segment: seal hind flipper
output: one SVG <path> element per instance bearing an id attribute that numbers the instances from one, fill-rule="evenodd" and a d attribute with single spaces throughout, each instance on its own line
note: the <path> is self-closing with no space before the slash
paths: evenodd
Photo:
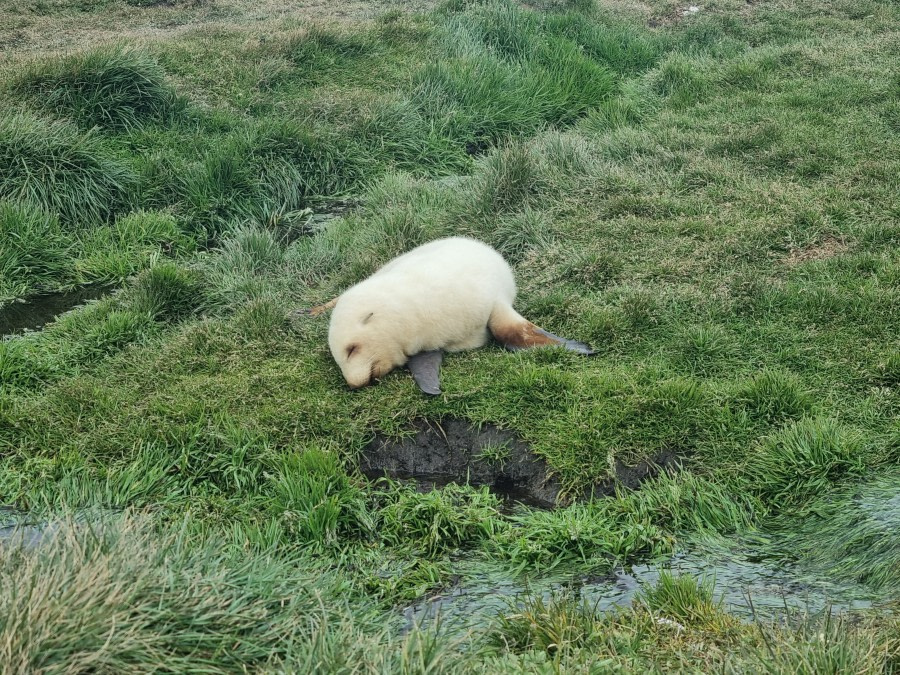
<path id="1" fill-rule="evenodd" d="M 555 341 L 555 343 L 566 348 L 568 350 L 587 356 L 595 355 L 597 353 L 588 345 L 578 341 L 560 337 L 556 335 L 535 326 L 534 328 L 536 332 Z"/>
<path id="2" fill-rule="evenodd" d="M 438 350 L 419 353 L 409 358 L 407 366 L 411 372 L 416 383 L 423 392 L 430 395 L 437 395 L 441 393 L 439 375 L 440 366 L 442 361 L 442 352 Z"/>
<path id="3" fill-rule="evenodd" d="M 537 347 L 560 346 L 583 355 L 593 355 L 597 353 L 587 345 L 577 341 L 563 338 L 544 330 L 527 320 L 510 307 L 497 307 L 492 313 L 488 326 L 495 339 L 503 345 L 507 350 L 516 351 Z"/>

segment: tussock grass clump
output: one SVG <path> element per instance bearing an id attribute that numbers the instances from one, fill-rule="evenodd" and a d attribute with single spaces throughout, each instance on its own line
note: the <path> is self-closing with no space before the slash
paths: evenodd
<path id="1" fill-rule="evenodd" d="M 378 532 L 385 541 L 394 545 L 410 542 L 422 548 L 430 555 L 447 552 L 463 546 L 475 544 L 494 537 L 498 531 L 506 529 L 506 524 L 499 514 L 499 499 L 485 487 L 478 489 L 465 485 L 450 484 L 441 489 L 426 493 L 419 493 L 414 486 L 394 484 L 380 495 L 384 502 L 379 512 Z"/>
<path id="2" fill-rule="evenodd" d="M 672 105 L 676 107 L 683 107 L 696 103 L 706 94 L 709 85 L 708 78 L 700 69 L 695 61 L 679 53 L 673 53 L 661 61 L 655 74 L 654 81 L 655 88 L 658 93 L 668 98 Z"/>
<path id="3" fill-rule="evenodd" d="M 660 572 L 658 581 L 654 585 L 642 587 L 639 596 L 641 601 L 651 610 L 659 613 L 684 625 L 700 625 L 713 623 L 722 617 L 721 603 L 716 603 L 713 598 L 714 582 L 711 578 L 699 580 L 689 575 L 674 575 L 664 570 Z"/>
<path id="4" fill-rule="evenodd" d="M 221 249 L 221 257 L 215 261 L 216 268 L 224 272 L 229 271 L 250 274 L 263 274 L 281 264 L 284 254 L 284 249 L 278 242 L 272 232 L 257 226 L 246 225 L 234 228 L 229 237 L 223 241 Z"/>
<path id="5" fill-rule="evenodd" d="M 568 254 L 565 261 L 560 265 L 559 274 L 561 278 L 589 289 L 601 289 L 616 280 L 622 272 L 622 263 L 619 257 L 607 251 L 588 250 L 580 249 L 567 251 Z"/>
<path id="6" fill-rule="evenodd" d="M 564 656 L 575 650 L 594 646 L 595 642 L 602 640 L 603 626 L 597 613 L 586 600 L 579 600 L 572 592 L 554 592 L 548 599 L 538 595 L 527 596 L 510 612 L 500 614 L 487 637 L 487 642 L 494 647 L 518 654 L 534 650 L 544 652 L 552 656 Z"/>
<path id="7" fill-rule="evenodd" d="M 639 490 L 618 492 L 614 497 L 599 498 L 587 503 L 578 503 L 551 512 L 537 511 L 511 517 L 515 527 L 498 533 L 491 554 L 521 568 L 551 569 L 563 563 L 579 562 L 603 569 L 644 557 L 655 557 L 672 552 L 678 535 L 682 532 L 729 533 L 744 530 L 754 522 L 759 507 L 750 499 L 738 500 L 729 494 L 727 487 L 687 472 L 672 475 L 663 474 L 642 484 Z"/>
<path id="8" fill-rule="evenodd" d="M 132 299 L 131 306 L 134 311 L 147 314 L 156 320 L 173 321 L 183 319 L 198 308 L 202 302 L 203 292 L 202 283 L 196 272 L 179 267 L 172 263 L 163 263 L 150 268 L 139 276 L 131 292 Z"/>
<path id="9" fill-rule="evenodd" d="M 119 351 L 125 346 L 138 340 L 145 335 L 152 331 L 150 317 L 141 312 L 129 309 L 115 309 L 109 312 L 80 335 L 75 345 L 74 361 L 84 363 L 96 361 Z"/>
<path id="10" fill-rule="evenodd" d="M 304 34 L 292 40 L 285 51 L 287 55 L 295 65 L 299 75 L 303 81 L 310 84 L 319 83 L 327 83 L 335 71 L 348 69 L 363 59 L 372 59 L 374 51 L 378 48 L 378 44 L 362 32 L 340 31 L 313 24 Z"/>
<path id="11" fill-rule="evenodd" d="M 889 355 L 873 369 L 876 381 L 882 383 L 887 386 L 896 386 L 900 385 L 900 351 Z"/>
<path id="12" fill-rule="evenodd" d="M 534 156 L 526 144 L 516 143 L 508 143 L 498 148 L 481 161 L 476 171 L 477 180 L 476 187 L 473 192 L 474 210 L 481 215 L 495 215 L 513 210 L 535 198 L 544 187 L 544 181 Z"/>
<path id="13" fill-rule="evenodd" d="M 577 44 L 567 40 L 553 40 L 541 47 L 536 56 L 536 62 L 550 84 L 555 88 L 556 104 L 547 121 L 562 125 L 570 124 L 590 110 L 609 98 L 616 92 L 618 80 L 615 74 L 607 68 L 588 57 Z"/>
<path id="14" fill-rule="evenodd" d="M 485 219 L 534 207 L 546 207 L 585 184 L 599 167 L 591 154 L 591 148 L 581 139 L 571 135 L 550 131 L 527 142 L 508 142 L 502 144 L 477 160 L 470 190 L 465 195 L 468 200 L 467 211 L 458 217 L 473 216 Z M 481 236 L 490 240 L 494 220 L 488 220 Z"/>
<path id="15" fill-rule="evenodd" d="M 71 118 L 83 127 L 135 128 L 149 121 L 160 121 L 171 115 L 177 108 L 178 100 L 172 87 L 167 83 L 163 69 L 153 57 L 145 52 L 120 46 L 100 48 L 61 59 L 45 60 L 32 65 L 12 82 L 11 88 L 14 93 L 25 98 L 36 107 L 59 116 Z"/>
<path id="16" fill-rule="evenodd" d="M 530 135 L 545 125 L 568 125 L 591 110 L 616 96 L 621 84 L 621 74 L 603 60 L 615 60 L 624 72 L 632 66 L 617 62 L 630 57 L 603 49 L 596 39 L 597 54 L 585 49 L 581 33 L 589 34 L 598 29 L 587 15 L 571 14 L 557 21 L 542 17 L 511 2 L 497 1 L 454 8 L 438 28 L 436 46 L 445 53 L 445 60 L 426 64 L 415 76 L 412 98 L 421 102 L 423 115 L 444 129 L 447 134 L 464 142 L 470 154 L 477 154 L 513 135 Z"/>
<path id="17" fill-rule="evenodd" d="M 354 117 L 347 134 L 354 138 L 374 157 L 382 156 L 393 163 L 398 169 L 418 173 L 464 173 L 469 169 L 470 162 L 465 150 L 453 137 L 444 132 L 444 124 L 436 125 L 424 115 L 422 107 L 430 103 L 422 100 L 414 100 L 409 94 L 394 94 L 376 99 L 359 111 L 354 111 Z"/>
<path id="18" fill-rule="evenodd" d="M 743 531 L 757 522 L 762 509 L 752 497 L 739 497 L 730 493 L 729 486 L 686 470 L 681 470 L 674 474 L 664 473 L 652 480 L 644 482 L 638 490 L 622 493 L 609 505 L 613 511 L 622 513 L 633 522 L 653 522 L 674 533 L 687 532 L 700 532 L 726 534 Z"/>
<path id="19" fill-rule="evenodd" d="M 553 243 L 553 232 L 548 215 L 526 206 L 524 210 L 504 217 L 499 221 L 490 238 L 490 243 L 510 261 L 517 262 L 531 249 L 544 249 Z"/>
<path id="20" fill-rule="evenodd" d="M 301 237 L 291 244 L 285 252 L 284 258 L 286 266 L 294 278 L 311 285 L 322 281 L 338 269 L 342 260 L 342 251 L 339 242 L 321 236 Z"/>
<path id="21" fill-rule="evenodd" d="M 789 630 L 776 630 L 770 627 L 760 627 L 766 648 L 753 650 L 748 656 L 746 666 L 751 671 L 775 675 L 816 675 L 820 673 L 854 673 L 891 672 L 892 664 L 896 657 L 890 655 L 897 650 L 895 639 L 878 637 L 874 632 L 856 629 L 851 623 L 855 618 L 827 613 L 823 618 L 805 616 L 791 620 L 793 624 Z"/>
<path id="22" fill-rule="evenodd" d="M 252 160 L 259 165 L 261 182 L 268 187 L 274 198 L 286 204 L 296 204 L 303 199 L 340 196 L 362 179 L 367 160 L 361 151 L 326 130 L 309 128 L 291 121 L 261 123 L 255 130 L 251 143 Z M 296 182 L 295 188 L 285 185 L 285 180 Z M 294 189 L 300 193 L 296 198 L 293 194 Z"/>
<path id="23" fill-rule="evenodd" d="M 477 154 L 499 140 L 514 134 L 532 134 L 544 124 L 555 106 L 551 96 L 532 72 L 515 70 L 485 55 L 477 55 L 469 58 L 437 62 L 426 65 L 413 79 L 412 99 L 424 101 L 422 114 L 434 124 L 442 125 L 450 136 L 466 144 L 469 154 Z"/>
<path id="24" fill-rule="evenodd" d="M 80 131 L 67 122 L 50 122 L 28 114 L 16 113 L 0 115 L 0 198 L 28 201 L 59 217 L 66 224 L 95 223 L 106 219 L 123 200 L 137 180 L 128 164 L 113 157 L 95 134 Z"/>
<path id="25" fill-rule="evenodd" d="M 773 424 L 801 417 L 813 409 L 813 400 L 811 394 L 803 388 L 802 381 L 794 374 L 786 371 L 767 369 L 742 384 L 735 393 L 735 399 L 738 404 L 747 410 L 752 417 L 763 422 Z"/>
<path id="26" fill-rule="evenodd" d="M 413 208 L 398 207 L 374 213 L 368 220 L 365 234 L 357 240 L 375 255 L 375 260 L 386 261 L 434 238 L 434 232 Z"/>
<path id="27" fill-rule="evenodd" d="M 174 216 L 166 212 L 139 210 L 116 219 L 111 229 L 116 239 L 124 243 L 131 243 L 141 245 L 163 245 L 167 250 L 182 253 L 191 253 L 196 247 L 196 242 L 192 237 L 184 233 L 181 225 Z"/>
<path id="28" fill-rule="evenodd" d="M 0 342 L 0 383 L 3 394 L 11 394 L 17 390 L 37 388 L 53 374 L 47 363 L 37 358 L 32 350 L 24 340 L 5 340 Z M 0 411 L 3 407 L 3 396 L 0 396 Z"/>
<path id="29" fill-rule="evenodd" d="M 229 135 L 215 149 L 211 150 L 182 177 L 179 189 L 187 210 L 187 219 L 214 241 L 236 221 L 270 222 L 303 208 L 310 202 L 342 195 L 361 181 L 368 161 L 365 153 L 326 131 L 317 131 L 292 121 L 280 122 L 261 122 L 248 132 Z"/>
<path id="30" fill-rule="evenodd" d="M 63 377 L 74 375 L 87 366 L 98 362 L 120 351 L 127 346 L 154 335 L 159 328 L 147 313 L 132 308 L 115 296 L 91 303 L 75 311 L 64 314 L 39 332 L 1 342 L 0 361 L 6 364 L 0 368 L 0 383 L 12 389 L 35 390 Z"/>
<path id="31" fill-rule="evenodd" d="M 284 332 L 287 327 L 287 319 L 288 309 L 283 302 L 276 298 L 263 296 L 251 300 L 236 309 L 234 316 L 234 326 L 239 334 L 260 344 L 277 344 L 284 339 Z"/>
<path id="32" fill-rule="evenodd" d="M 231 221 L 252 218 L 257 210 L 264 190 L 257 180 L 257 173 L 249 160 L 250 152 L 248 139 L 240 137 L 229 137 L 204 156 L 201 161 L 190 168 L 181 178 L 180 192 L 190 219 L 212 241 L 225 230 Z"/>
<path id="33" fill-rule="evenodd" d="M 664 34 L 655 34 L 640 30 L 633 26 L 610 17 L 589 16 L 588 18 L 576 13 L 549 14 L 545 21 L 546 30 L 552 35 L 564 37 L 579 45 L 585 54 L 614 71 L 624 74 L 636 74 L 651 68 L 670 46 L 668 37 Z"/>
<path id="34" fill-rule="evenodd" d="M 619 96 L 607 98 L 588 112 L 578 123 L 577 128 L 590 134 L 596 134 L 627 126 L 637 126 L 645 119 L 655 106 L 655 97 L 649 92 L 630 83 L 624 83 Z"/>
<path id="35" fill-rule="evenodd" d="M 791 423 L 767 438 L 750 456 L 747 463 L 746 474 L 754 491 L 775 510 L 796 506 L 827 489 L 841 479 L 860 475 L 864 467 L 863 446 L 857 433 L 831 418 L 817 417 L 806 417 L 796 422 Z"/>
<path id="36" fill-rule="evenodd" d="M 77 247 L 79 255 L 73 263 L 75 277 L 82 282 L 120 282 L 151 265 L 164 253 L 174 255 L 193 252 L 197 243 L 194 238 L 186 234 L 176 219 L 168 213 L 152 211 L 136 211 L 120 217 L 111 225 L 90 229 L 78 235 Z"/>
<path id="37" fill-rule="evenodd" d="M 347 540 L 372 535 L 375 526 L 366 507 L 365 496 L 359 488 L 351 484 L 335 453 L 324 451 L 318 448 L 308 448 L 301 452 L 279 458 L 275 471 L 274 488 L 275 502 L 272 509 L 281 514 L 281 522 L 291 537 L 299 541 L 319 548 L 338 545 L 346 545 Z"/>
<path id="38" fill-rule="evenodd" d="M 779 536 L 778 553 L 807 569 L 834 575 L 840 578 L 852 578 L 875 589 L 900 589 L 900 542 L 894 534 L 900 526 L 900 489 L 897 482 L 898 472 L 894 468 L 879 476 L 875 476 L 864 482 L 850 485 L 819 498 L 810 504 L 810 516 L 801 521 L 788 515 L 774 523 Z"/>
<path id="39" fill-rule="evenodd" d="M 495 554 L 522 569 L 529 568 L 552 569 L 564 562 L 577 562 L 603 568 L 611 568 L 614 560 L 624 561 L 642 555 L 652 556 L 670 552 L 672 541 L 669 535 L 653 524 L 644 524 L 639 528 L 625 527 L 598 502 L 587 504 L 577 504 L 551 512 L 537 511 L 511 518 L 517 526 L 499 534 Z"/>
<path id="40" fill-rule="evenodd" d="M 677 337 L 679 358 L 693 373 L 702 374 L 708 374 L 727 366 L 737 353 L 737 347 L 731 335 L 723 328 L 716 324 L 686 326 Z"/>
<path id="41" fill-rule="evenodd" d="M 62 231 L 56 217 L 31 204 L 0 200 L 0 241 L 4 242 L 0 250 L 0 302 L 21 296 L 37 288 L 57 283 L 68 271 L 72 242 Z"/>
<path id="42" fill-rule="evenodd" d="M 205 308 L 214 311 L 224 311 L 238 307 L 245 302 L 259 298 L 268 298 L 273 296 L 273 282 L 282 271 L 285 259 L 285 249 L 270 230 L 254 225 L 242 225 L 233 228 L 230 234 L 224 239 L 217 255 L 207 260 L 204 268 L 208 281 Z"/>

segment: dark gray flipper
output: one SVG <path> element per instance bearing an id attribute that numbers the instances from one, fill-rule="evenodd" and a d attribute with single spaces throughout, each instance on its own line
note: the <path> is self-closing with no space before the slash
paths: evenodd
<path id="1" fill-rule="evenodd" d="M 560 345 L 571 351 L 584 355 L 591 356 L 597 354 L 591 347 L 584 343 L 569 339 L 563 338 L 542 329 L 538 328 L 535 331 L 555 341 Z"/>
<path id="2" fill-rule="evenodd" d="M 436 395 L 441 394 L 439 375 L 440 366 L 442 361 L 442 352 L 439 350 L 422 352 L 409 358 L 407 365 L 412 374 L 415 381 L 419 387 L 425 394 Z"/>

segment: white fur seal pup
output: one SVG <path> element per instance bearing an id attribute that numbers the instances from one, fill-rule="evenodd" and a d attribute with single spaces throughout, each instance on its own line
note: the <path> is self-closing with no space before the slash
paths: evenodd
<path id="1" fill-rule="evenodd" d="M 491 335 L 510 350 L 547 346 L 560 346 L 585 355 L 594 353 L 587 345 L 551 334 L 529 322 L 513 309 L 516 287 L 511 268 L 499 253 L 484 243 L 464 237 L 452 237 L 424 244 L 390 261 L 369 277 L 326 304 L 310 309 L 309 313 L 315 315 L 333 307 L 328 339 L 331 352 L 349 386 L 354 389 L 368 385 L 400 366 L 407 364 L 421 390 L 431 395 L 439 394 L 439 370 L 443 351 L 459 351 L 483 346 Z"/>

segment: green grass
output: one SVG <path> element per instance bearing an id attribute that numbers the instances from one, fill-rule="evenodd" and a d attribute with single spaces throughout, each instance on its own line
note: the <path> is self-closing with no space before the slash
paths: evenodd
<path id="1" fill-rule="evenodd" d="M 260 551 L 244 557 L 217 542 L 189 542 L 184 536 L 156 534 L 143 517 L 133 516 L 91 527 L 74 520 L 63 521 L 48 554 L 4 548 L 0 557 L 6 581 L 0 590 L 4 662 L 13 669 L 52 672 L 74 668 L 144 671 L 204 668 L 208 672 L 225 672 L 246 667 L 304 670 L 322 668 L 332 672 L 350 672 L 362 664 L 396 672 L 436 659 L 441 650 L 430 636 L 415 631 L 402 641 L 390 637 L 377 612 L 363 604 L 347 602 L 345 584 L 302 556 L 274 559 Z M 119 637 L 110 641 L 110 629 Z"/>
<path id="2" fill-rule="evenodd" d="M 4 243 L 0 259 L 0 298 L 13 298 L 25 295 L 28 291 L 49 284 L 68 266 L 71 244 L 63 233 L 56 218 L 29 204 L 21 204 L 11 201 L 2 201 L 0 205 L 0 236 Z"/>
<path id="3" fill-rule="evenodd" d="M 128 191 L 134 189 L 136 178 L 128 163 L 115 157 L 99 135 L 91 131 L 81 132 L 65 121 L 48 121 L 30 114 L 7 112 L 0 117 L 0 197 L 30 202 L 61 218 L 67 224 L 104 219 L 125 199 Z"/>
<path id="4" fill-rule="evenodd" d="M 703 625 L 715 620 L 722 614 L 721 607 L 714 602 L 714 583 L 712 579 L 697 580 L 689 576 L 674 576 L 664 570 L 655 586 L 643 588 L 639 599 L 648 609 L 682 625 Z"/>
<path id="5" fill-rule="evenodd" d="M 11 86 L 12 92 L 51 114 L 76 121 L 81 127 L 132 128 L 150 121 L 164 121 L 176 111 L 178 102 L 173 89 L 166 81 L 164 70 L 146 53 L 118 46 L 99 49 L 63 59 L 53 59 L 34 65 L 15 79 Z"/>
<path id="6" fill-rule="evenodd" d="M 786 507 L 820 493 L 842 479 L 861 475 L 864 465 L 863 449 L 854 431 L 843 428 L 831 418 L 804 418 L 797 422 L 786 426 L 765 440 L 754 454 L 750 456 L 746 470 L 755 488 L 764 499 Z"/>
<path id="7" fill-rule="evenodd" d="M 122 290 L 61 318 L 39 332 L 0 341 L 0 501 L 43 516 L 141 509 L 81 540 L 78 527 L 45 554 L 0 550 L 10 583 L 0 589 L 4 660 L 24 670 L 59 670 L 65 662 L 101 670 L 236 669 L 354 672 L 559 672 L 620 671 L 867 672 L 897 669 L 896 622 L 879 607 L 846 620 L 794 617 L 782 624 L 741 623 L 717 602 L 712 582 L 665 574 L 628 609 L 601 613 L 572 590 L 525 598 L 458 645 L 438 631 L 401 635 L 396 606 L 449 591 L 468 562 L 525 579 L 549 574 L 601 575 L 670 555 L 702 537 L 733 537 L 799 575 L 828 580 L 854 579 L 885 599 L 897 594 L 896 463 L 900 452 L 897 321 L 900 292 L 896 190 L 898 81 L 892 65 L 898 10 L 884 3 L 776 5 L 728 1 L 683 18 L 666 3 L 605 8 L 590 2 L 450 2 L 420 16 L 395 12 L 357 25 L 239 24 L 231 4 L 217 26 L 189 29 L 131 50 L 101 46 L 70 56 L 4 62 L 0 119 L 0 301 L 95 282 L 115 282 Z M 591 343 L 599 354 L 588 360 L 557 350 L 510 353 L 495 347 L 446 356 L 441 397 L 423 399 L 404 370 L 358 392 L 348 393 L 327 349 L 327 318 L 296 317 L 292 310 L 328 300 L 401 252 L 447 234 L 476 236 L 500 249 L 515 268 L 521 314 L 551 332 Z M 509 428 L 544 460 L 570 500 L 601 483 L 612 494 L 546 511 L 510 507 L 486 489 L 454 484 L 424 495 L 405 483 L 369 482 L 357 472 L 359 453 L 375 435 L 404 436 L 414 420 L 446 417 Z M 499 445 L 482 451 L 501 470 L 514 459 Z M 328 221 L 319 217 L 340 199 L 359 205 Z M 675 465 L 637 484 L 645 466 L 673 460 Z M 73 7 L 42 8 L 63 27 Z M 66 597 L 40 592 L 61 578 Z M 21 630 L 27 611 L 41 630 Z"/>

